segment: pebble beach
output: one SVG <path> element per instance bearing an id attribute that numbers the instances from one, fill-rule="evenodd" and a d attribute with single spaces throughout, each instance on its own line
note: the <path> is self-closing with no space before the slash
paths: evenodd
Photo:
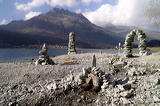
<path id="1" fill-rule="evenodd" d="M 54 106 L 100 106 L 124 106 L 122 105 L 131 106 L 160 106 L 160 51 L 147 56 L 143 56 L 139 57 L 138 54 L 131 58 L 125 58 L 121 52 L 121 54 L 93 53 L 89 53 L 69 55 L 62 55 L 50 58 L 55 62 L 55 65 L 35 65 L 36 59 L 30 61 L 24 62 L 14 62 L 0 63 L 0 105 L 5 106 L 9 105 L 10 106 L 31 106 L 35 105 Z M 94 54 L 96 58 L 96 65 L 104 74 L 109 76 L 107 80 L 107 86 L 103 89 L 96 93 L 88 91 L 80 91 L 78 86 L 73 87 L 71 83 L 71 88 L 67 90 L 61 89 L 63 85 L 61 81 L 68 83 L 68 79 L 71 74 L 75 77 L 80 73 L 81 73 L 83 68 L 87 68 L 92 66 L 92 58 Z M 129 89 L 121 89 L 128 84 Z M 55 89 L 55 83 L 57 87 Z"/>

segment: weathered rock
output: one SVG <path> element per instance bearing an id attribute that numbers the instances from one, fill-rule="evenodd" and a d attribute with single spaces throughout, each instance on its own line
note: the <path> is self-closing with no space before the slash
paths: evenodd
<path id="1" fill-rule="evenodd" d="M 126 65 L 126 63 L 121 61 L 119 61 L 115 63 L 114 62 L 113 66 L 118 67 L 122 67 Z"/>
<path id="2" fill-rule="evenodd" d="M 86 77 L 83 73 L 79 73 L 76 77 L 75 80 L 78 84 L 79 85 L 85 83 L 85 79 Z"/>
<path id="3" fill-rule="evenodd" d="M 10 106 L 19 106 L 17 102 L 11 102 L 7 105 Z"/>
<path id="4" fill-rule="evenodd" d="M 156 84 L 156 85 L 160 84 L 160 79 L 157 79 Z"/>
<path id="5" fill-rule="evenodd" d="M 103 85 L 101 87 L 102 92 L 106 90 L 105 89 L 109 87 L 108 83 L 109 85 L 109 82 L 103 82 Z"/>
<path id="6" fill-rule="evenodd" d="M 93 78 L 89 77 L 87 78 L 86 79 L 86 83 L 91 84 L 92 83 L 92 79 Z"/>
<path id="7" fill-rule="evenodd" d="M 100 68 L 101 67 L 93 67 L 91 70 L 91 72 L 98 72 Z"/>
<path id="8" fill-rule="evenodd" d="M 56 90 L 57 88 L 57 87 L 56 83 L 52 83 L 47 85 L 48 90 Z"/>
<path id="9" fill-rule="evenodd" d="M 128 71 L 128 75 L 133 76 L 137 70 L 134 66 L 133 68 L 132 68 Z"/>
<path id="10" fill-rule="evenodd" d="M 131 84 L 125 84 L 121 85 L 116 85 L 117 88 L 122 91 L 126 90 L 130 90 L 131 88 Z"/>
<path id="11" fill-rule="evenodd" d="M 124 91 L 120 93 L 120 96 L 127 98 L 131 97 L 131 93 L 132 95 L 131 91 Z"/>
<path id="12" fill-rule="evenodd" d="M 18 84 L 12 84 L 11 87 L 11 89 L 17 89 L 18 88 Z"/>
<path id="13" fill-rule="evenodd" d="M 90 72 L 91 72 L 91 68 L 89 67 L 90 68 L 85 69 L 87 68 L 82 68 L 82 72 L 83 76 L 87 77 Z"/>
<path id="14" fill-rule="evenodd" d="M 154 95 L 153 98 L 154 101 L 156 102 L 160 102 L 160 98 Z"/>
<path id="15" fill-rule="evenodd" d="M 126 83 L 133 84 L 137 81 L 134 79 L 132 80 L 130 80 Z"/>
<path id="16" fill-rule="evenodd" d="M 77 99 L 78 104 L 80 101 L 81 103 L 81 99 Z"/>
<path id="17" fill-rule="evenodd" d="M 28 93 L 33 93 L 33 89 L 28 89 Z"/>
<path id="18" fill-rule="evenodd" d="M 70 84 L 65 83 L 64 86 L 64 90 L 66 91 L 70 91 L 72 89 Z"/>
<path id="19" fill-rule="evenodd" d="M 98 86 L 99 88 L 100 84 L 100 80 L 98 76 L 97 75 L 89 74 L 88 73 L 88 77 L 91 77 L 93 85 L 94 86 Z"/>
<path id="20" fill-rule="evenodd" d="M 153 78 L 149 80 L 154 84 L 155 85 L 156 85 L 160 84 L 160 79 L 156 78 Z"/>
<path id="21" fill-rule="evenodd" d="M 100 86 L 93 86 L 91 90 L 91 91 L 98 92 L 100 91 Z"/>
<path id="22" fill-rule="evenodd" d="M 123 105 L 131 104 L 131 102 L 125 98 L 121 98 L 121 99 L 123 103 Z"/>
<path id="23" fill-rule="evenodd" d="M 80 90 L 83 91 L 87 90 L 87 91 L 91 89 L 92 88 L 92 84 L 85 83 L 80 86 Z"/>
<path id="24" fill-rule="evenodd" d="M 131 88 L 131 84 L 123 84 L 123 88 L 126 90 L 130 90 Z"/>
<path id="25" fill-rule="evenodd" d="M 124 89 L 122 85 L 116 85 L 116 86 L 120 91 L 124 91 Z"/>
<path id="26" fill-rule="evenodd" d="M 96 58 L 94 54 L 93 56 L 92 63 L 92 67 L 96 67 Z"/>

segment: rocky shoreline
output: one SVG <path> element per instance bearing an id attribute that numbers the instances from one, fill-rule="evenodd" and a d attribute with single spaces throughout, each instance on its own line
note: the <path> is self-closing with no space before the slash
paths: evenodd
<path id="1" fill-rule="evenodd" d="M 35 61 L 29 62 L 4 63 L 0 63 L 0 105 L 5 106 L 7 105 L 12 106 L 16 105 L 19 106 L 30 106 L 34 105 L 41 106 L 85 106 L 83 105 L 92 106 L 138 106 L 159 106 L 160 104 L 160 55 L 160 51 L 151 55 L 139 57 L 140 56 L 135 56 L 131 58 L 126 58 L 123 54 L 89 53 L 84 54 L 64 55 L 50 58 L 55 62 L 55 65 L 34 65 Z M 96 92 L 92 89 L 83 89 L 83 83 L 78 84 L 79 80 L 85 78 L 87 79 L 91 74 L 99 76 L 100 84 L 98 84 L 100 88 L 99 92 Z M 96 66 L 91 66 L 93 65 L 92 60 L 94 54 L 96 58 Z"/>

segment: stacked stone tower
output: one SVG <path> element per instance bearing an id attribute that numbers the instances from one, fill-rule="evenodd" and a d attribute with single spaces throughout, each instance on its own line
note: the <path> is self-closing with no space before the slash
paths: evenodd
<path id="1" fill-rule="evenodd" d="M 51 64 L 55 64 L 49 57 L 47 53 L 48 51 L 48 49 L 47 44 L 44 43 L 43 47 L 42 45 L 42 50 L 40 51 L 39 52 L 40 55 L 38 60 L 37 60 L 35 64 L 38 65 L 38 64 L 43 65 Z"/>
<path id="2" fill-rule="evenodd" d="M 145 55 L 151 54 L 148 52 L 150 51 L 146 49 L 147 47 L 147 42 L 145 33 L 144 33 L 140 30 L 139 29 L 136 33 L 138 36 L 139 43 L 138 46 L 139 50 L 139 54 L 140 56 Z"/>
<path id="3" fill-rule="evenodd" d="M 68 49 L 68 54 L 76 54 L 75 43 L 75 33 L 74 32 L 70 32 L 69 34 L 69 38 Z"/>
<path id="4" fill-rule="evenodd" d="M 126 35 L 124 46 L 124 52 L 127 58 L 128 57 L 132 57 L 132 42 L 134 42 L 134 39 L 135 33 L 136 32 L 132 31 L 130 33 Z"/>

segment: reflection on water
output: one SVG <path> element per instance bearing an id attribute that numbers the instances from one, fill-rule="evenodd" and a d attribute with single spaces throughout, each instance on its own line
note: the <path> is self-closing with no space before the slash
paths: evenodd
<path id="1" fill-rule="evenodd" d="M 39 54 L 39 51 L 42 49 L 0 49 L 0 62 L 15 61 L 24 61 L 28 59 L 29 60 L 33 59 L 38 58 Z M 77 54 L 86 53 L 100 53 L 100 51 L 103 53 L 118 53 L 118 50 L 105 49 L 101 50 L 95 49 L 79 49 L 81 50 L 77 50 Z M 49 56 L 51 56 L 64 55 L 68 53 L 68 50 L 66 49 L 49 49 L 48 52 Z M 137 53 L 140 51 L 133 51 L 133 53 Z M 120 53 L 123 53 L 123 50 L 121 50 Z M 152 51 L 152 53 L 155 52 L 157 51 Z"/>

